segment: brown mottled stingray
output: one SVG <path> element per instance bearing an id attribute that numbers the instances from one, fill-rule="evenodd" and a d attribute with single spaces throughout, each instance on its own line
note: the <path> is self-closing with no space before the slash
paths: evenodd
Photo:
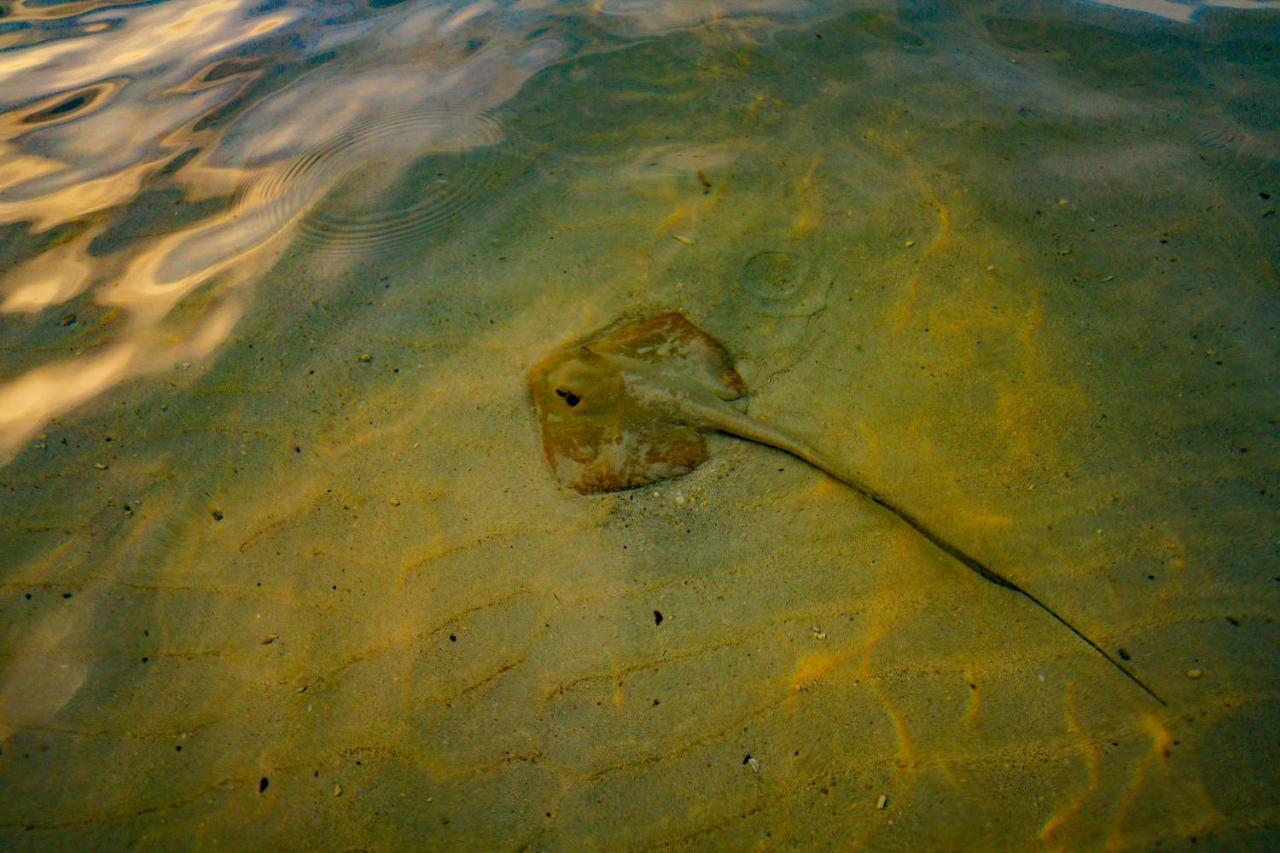
<path id="1" fill-rule="evenodd" d="M 544 453 L 557 479 L 584 494 L 625 490 L 684 475 L 708 458 L 703 432 L 716 430 L 775 447 L 815 466 L 905 522 L 936 547 L 990 582 L 1020 595 L 1053 617 L 1162 705 L 1164 700 L 1087 636 L 1035 596 L 933 532 L 917 518 L 790 435 L 752 418 L 731 403 L 744 397 L 747 391 L 725 347 L 677 312 L 641 319 L 623 319 L 546 357 L 530 371 L 530 390 L 541 427 Z"/>

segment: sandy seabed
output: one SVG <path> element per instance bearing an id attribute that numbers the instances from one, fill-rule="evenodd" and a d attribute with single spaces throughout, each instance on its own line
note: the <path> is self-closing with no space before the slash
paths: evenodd
<path id="1" fill-rule="evenodd" d="M 622 849 L 792 847 L 827 849 L 1264 848 L 1276 842 L 1280 803 L 1277 703 L 1277 225 L 1259 191 L 1277 186 L 1275 162 L 1253 163 L 1182 114 L 1213 116 L 1214 97 L 1191 77 L 1193 44 L 1152 36 L 1142 52 L 1105 27 L 992 15 L 911 25 L 864 13 L 755 44 L 721 31 L 686 33 L 558 66 L 533 80 L 503 118 L 526 158 L 468 216 L 391 255 L 288 250 L 254 288 L 253 309 L 219 355 L 113 392 L 56 424 L 0 473 L 0 845 L 10 848 L 171 847 Z M 524 375 L 549 350 L 630 311 L 680 309 L 735 352 L 756 414 L 800 434 L 1073 621 L 1168 700 L 1161 707 L 1045 614 L 951 562 L 899 521 L 790 456 L 729 437 L 711 437 L 711 460 L 683 479 L 613 496 L 583 497 L 557 486 L 541 457 Z"/>

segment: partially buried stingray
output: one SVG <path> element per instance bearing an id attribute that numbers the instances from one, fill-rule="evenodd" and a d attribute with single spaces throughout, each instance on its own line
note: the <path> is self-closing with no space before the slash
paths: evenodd
<path id="1" fill-rule="evenodd" d="M 544 453 L 557 478 L 583 495 L 625 490 L 684 475 L 709 457 L 702 432 L 718 430 L 780 449 L 824 471 L 908 524 L 937 548 L 992 583 L 1018 594 L 1052 616 L 1162 705 L 1165 701 L 1087 636 L 1035 596 L 941 537 L 913 516 L 794 437 L 750 417 L 730 403 L 746 395 L 746 388 L 724 346 L 677 312 L 646 318 L 621 320 L 543 359 L 529 373 L 532 397 L 541 427 Z"/>

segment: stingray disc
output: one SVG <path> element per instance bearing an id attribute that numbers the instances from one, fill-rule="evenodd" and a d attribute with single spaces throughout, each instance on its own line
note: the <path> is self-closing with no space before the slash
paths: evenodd
<path id="1" fill-rule="evenodd" d="M 670 413 L 630 393 L 624 374 L 627 360 L 654 365 L 657 373 L 696 382 L 725 401 L 742 397 L 746 389 L 727 351 L 720 343 L 679 314 L 674 312 L 637 320 L 621 320 L 549 355 L 530 371 L 530 389 L 541 429 L 544 454 L 558 480 L 584 494 L 624 490 L 687 474 L 708 457 L 702 434 Z"/>

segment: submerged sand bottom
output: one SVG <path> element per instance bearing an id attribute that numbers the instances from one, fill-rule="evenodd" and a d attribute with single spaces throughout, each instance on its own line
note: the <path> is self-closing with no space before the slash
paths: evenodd
<path id="1" fill-rule="evenodd" d="M 632 493 L 586 498 L 557 488 L 539 454 L 521 371 L 555 317 L 530 311 L 401 383 L 351 401 L 321 429 L 151 433 L 174 454 L 120 453 L 98 482 L 154 482 L 142 496 L 98 486 L 99 516 L 85 520 L 42 509 L 45 545 L 6 584 L 10 633 L 3 682 L 5 786 L 29 792 L 6 808 L 11 843 L 181 843 L 193 833 L 231 847 L 305 832 L 320 846 L 509 845 L 611 848 L 689 843 L 719 847 L 868 841 L 880 847 L 1147 844 L 1169 838 L 1250 836 L 1243 819 L 1267 814 L 1276 772 L 1254 735 L 1270 729 L 1271 704 L 1249 689 L 1251 652 L 1268 614 L 1223 584 L 1206 597 L 1191 592 L 1211 543 L 1172 540 L 1168 516 L 1156 530 L 1133 524 L 1153 490 L 1137 480 L 1096 519 L 1117 531 L 1034 532 L 1073 514 L 1098 487 L 1019 477 L 1009 495 L 965 492 L 963 447 L 937 450 L 950 476 L 895 483 L 890 449 L 869 470 L 929 517 L 1121 654 L 1171 702 L 1160 708 L 1043 613 L 943 557 L 902 523 L 790 456 L 729 438 L 712 438 L 712 459 L 688 477 Z M 188 481 L 170 475 L 185 443 L 214 449 Z M 370 370 L 414 361 L 379 347 Z M 193 392 L 234 414 L 234 394 Z M 911 435 L 901 420 L 887 435 Z"/>
<path id="2" fill-rule="evenodd" d="M 1225 217 L 1200 218 L 1205 193 L 1229 191 L 1187 145 L 1172 179 L 1139 187 L 1083 167 L 1052 173 L 1043 158 L 996 156 L 1038 142 L 1058 166 L 1126 143 L 1133 125 L 1098 116 L 1084 141 L 1042 101 L 1036 127 L 969 77 L 936 73 L 952 53 L 921 59 L 914 112 L 904 114 L 895 92 L 908 67 L 869 52 L 859 85 L 782 85 L 752 101 L 760 77 L 735 75 L 737 53 L 700 66 L 700 125 L 653 111 L 661 88 L 623 90 L 615 103 L 626 143 L 537 86 L 527 104 L 558 103 L 562 146 L 462 227 L 391 256 L 327 258 L 310 250 L 287 254 L 255 290 L 255 308 L 219 357 L 107 396 L 49 432 L 4 470 L 0 621 L 0 845 L 19 849 L 142 846 L 611 849 L 788 847 L 902 849 L 1265 847 L 1276 838 L 1280 762 L 1276 747 L 1274 473 L 1275 360 L 1263 358 L 1275 284 L 1253 264 L 1262 237 Z M 685 478 L 631 492 L 588 498 L 559 488 L 544 463 L 524 382 L 530 364 L 624 312 L 680 309 L 737 355 L 757 416 L 789 425 L 980 559 L 1042 598 L 1132 668 L 1169 702 L 1160 707 L 1044 613 L 950 561 L 895 518 L 786 454 L 726 437 L 711 437 L 711 459 Z M 583 76 L 650 69 L 621 55 L 586 61 Z"/>

